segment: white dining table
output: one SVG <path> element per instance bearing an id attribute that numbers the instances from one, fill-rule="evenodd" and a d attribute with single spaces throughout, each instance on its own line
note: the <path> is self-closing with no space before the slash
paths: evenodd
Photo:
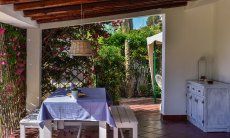
<path id="1" fill-rule="evenodd" d="M 82 122 L 87 121 L 98 122 L 99 128 L 99 138 L 106 138 L 107 136 L 107 125 L 108 123 L 111 127 L 115 127 L 115 124 L 111 113 L 108 104 L 106 96 L 106 92 L 104 88 L 83 88 L 79 89 L 84 93 L 87 95 L 86 96 L 82 98 L 74 99 L 68 96 L 67 95 L 68 92 L 64 89 L 59 89 L 52 94 L 46 99 L 44 101 L 41 106 L 39 114 L 38 119 L 42 122 L 40 126 L 40 137 L 43 138 L 51 138 L 52 134 L 53 122 L 57 122 L 59 126 L 63 126 L 64 129 L 65 121 L 66 120 L 71 121 L 78 121 Z"/>

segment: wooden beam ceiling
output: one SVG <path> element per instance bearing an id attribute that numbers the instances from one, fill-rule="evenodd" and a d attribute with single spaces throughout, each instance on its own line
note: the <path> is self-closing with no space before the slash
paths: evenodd
<path id="1" fill-rule="evenodd" d="M 172 0 L 165 1 L 164 3 L 160 2 L 163 0 L 134 0 L 130 1 L 124 0 L 117 0 L 115 1 L 108 1 L 95 3 L 91 3 L 82 5 L 83 9 L 84 12 L 91 11 L 95 11 L 107 9 L 120 8 L 124 8 L 128 7 L 137 8 L 143 7 L 147 5 L 150 6 L 166 4 L 173 4 L 178 2 L 172 2 Z M 49 15 L 55 15 L 72 13 L 73 14 L 79 14 L 81 11 L 81 5 L 70 5 L 72 6 L 67 6 L 51 8 L 41 9 L 32 10 L 28 10 L 24 11 L 24 13 L 26 17 L 33 17 Z"/>
<path id="2" fill-rule="evenodd" d="M 55 0 L 57 1 L 51 0 L 47 0 L 43 1 L 36 1 L 28 3 L 19 3 L 14 5 L 16 11 L 17 10 L 31 10 L 40 9 L 56 7 L 62 6 L 77 5 L 88 3 L 92 3 L 96 2 L 107 1 L 105 0 Z"/>
<path id="3" fill-rule="evenodd" d="M 112 9 L 101 11 L 94 11 L 94 13 L 88 12 L 85 13 L 84 18 L 90 18 L 106 16 L 121 14 L 136 12 L 143 11 L 143 7 L 139 8 L 132 9 L 130 8 L 118 9 Z M 81 19 L 81 16 L 78 14 L 74 15 L 68 15 L 54 16 L 50 15 L 39 18 L 35 18 L 35 21 L 36 19 L 38 23 L 44 23 L 60 21 L 73 20 L 77 19 Z M 157 7 L 160 6 L 162 7 L 160 8 L 165 8 L 176 7 L 185 6 L 186 4 L 185 2 L 181 2 L 173 5 L 158 5 Z M 156 6 L 146 6 L 145 9 L 146 10 L 154 9 Z"/>
<path id="4" fill-rule="evenodd" d="M 72 20 L 81 18 L 81 7 L 83 8 L 84 18 L 90 18 L 104 16 L 108 16 L 118 14 L 122 14 L 141 11 L 148 10 L 152 9 L 167 8 L 182 6 L 186 6 L 188 1 L 193 1 L 191 0 L 0 0 L 0 4 L 10 4 L 8 3 L 14 4 L 15 10 L 19 11 L 23 11 L 26 17 L 31 17 L 32 20 L 35 20 L 39 23 L 44 23 L 58 21 Z"/>
<path id="5" fill-rule="evenodd" d="M 9 4 L 22 3 L 33 2 L 38 1 L 40 0 L 0 0 L 0 4 Z"/>
<path id="6" fill-rule="evenodd" d="M 25 11 L 25 16 L 30 17 L 38 17 L 48 15 L 52 15 L 69 14 L 77 14 L 81 13 L 81 5 L 73 5 L 69 6 L 61 7 L 51 8 L 47 8 L 45 11 L 40 9 L 38 10 L 33 10 Z M 103 9 L 101 10 L 108 8 L 114 8 L 118 7 L 119 9 L 119 6 L 122 7 L 129 5 L 131 5 L 126 1 L 120 1 L 120 3 L 112 1 L 107 1 L 109 2 L 103 2 L 91 4 L 83 5 L 83 12 L 89 11 L 89 10 L 93 11 Z M 122 4 L 123 6 L 120 5 Z M 139 4 L 138 2 L 137 4 Z"/>

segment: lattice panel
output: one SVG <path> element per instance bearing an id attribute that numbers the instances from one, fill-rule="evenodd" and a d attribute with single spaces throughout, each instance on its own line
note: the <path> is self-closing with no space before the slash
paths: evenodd
<path id="1" fill-rule="evenodd" d="M 93 85 L 94 71 L 92 59 L 92 57 L 77 56 L 71 57 L 69 53 L 70 45 L 71 44 L 67 42 L 66 44 L 60 43 L 52 45 L 47 46 L 47 45 L 43 46 L 42 53 L 42 94 L 43 98 L 48 97 L 49 93 L 55 91 L 55 89 L 60 88 L 64 88 L 69 87 L 72 83 L 76 85 L 78 87 L 88 87 Z"/>

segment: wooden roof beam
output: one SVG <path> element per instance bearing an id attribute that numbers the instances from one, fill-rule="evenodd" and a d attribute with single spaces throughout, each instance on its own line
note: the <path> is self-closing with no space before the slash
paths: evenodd
<path id="1" fill-rule="evenodd" d="M 29 2 L 40 1 L 38 0 L 0 0 L 0 5 L 9 4 L 21 3 L 25 3 Z"/>
<path id="2" fill-rule="evenodd" d="M 87 15 L 92 13 L 92 14 L 96 13 L 111 12 L 115 12 L 131 10 L 136 9 L 141 9 L 145 10 L 145 8 L 147 8 L 151 7 L 150 9 L 152 9 L 152 7 L 155 7 L 155 8 L 163 5 L 169 5 L 173 3 L 166 3 L 162 4 L 160 3 L 158 4 L 152 5 L 148 5 L 146 4 L 140 5 L 137 7 L 130 6 L 118 7 L 117 8 L 111 7 L 108 8 L 106 7 L 98 9 L 91 8 L 90 10 L 86 10 L 84 11 L 84 15 Z M 71 11 L 63 13 L 48 15 L 40 16 L 36 16 L 32 17 L 33 20 L 37 20 L 50 19 L 56 18 L 69 17 L 73 16 L 76 17 L 81 17 L 81 11 L 79 10 L 74 10 L 72 11 Z M 187 2 L 183 2 L 183 4 L 185 3 Z"/>
<path id="3" fill-rule="evenodd" d="M 126 6 L 130 6 L 137 7 L 144 5 L 153 5 L 161 3 L 169 3 L 183 2 L 187 2 L 187 0 L 164 0 L 164 2 L 161 1 L 163 0 L 131 0 L 133 1 L 127 0 L 118 0 L 114 1 L 109 1 L 94 3 L 84 4 L 83 7 L 83 11 L 88 11 L 88 10 L 92 11 L 93 10 L 97 10 L 109 8 L 121 8 Z M 67 6 L 50 8 L 33 10 L 24 11 L 24 15 L 27 17 L 36 17 L 40 16 L 51 15 L 64 14 L 70 12 L 74 13 L 74 12 L 78 13 L 81 9 L 81 5 L 70 5 L 72 6 Z"/>
<path id="4" fill-rule="evenodd" d="M 36 9 L 49 8 L 63 6 L 76 5 L 81 4 L 90 3 L 106 1 L 108 0 L 54 0 L 56 1 L 52 0 L 45 0 L 43 1 L 37 1 L 26 3 L 19 3 L 14 5 L 16 11 L 17 10 L 32 10 Z"/>
<path id="5" fill-rule="evenodd" d="M 146 10 L 162 8 L 168 8 L 175 7 L 186 6 L 187 4 L 187 3 L 185 0 L 184 2 L 180 2 L 168 4 L 151 6 L 133 9 L 114 10 L 110 11 L 103 12 L 103 11 L 98 12 L 94 11 L 93 13 L 86 13 L 84 19 L 97 17 L 106 16 L 114 15 L 119 14 L 124 14 L 129 13 L 142 11 Z M 81 16 L 79 15 L 73 15 L 71 16 L 64 16 L 54 17 L 50 16 L 50 18 L 38 19 L 37 22 L 39 23 L 43 23 L 54 22 L 61 21 L 72 20 L 81 19 Z"/>

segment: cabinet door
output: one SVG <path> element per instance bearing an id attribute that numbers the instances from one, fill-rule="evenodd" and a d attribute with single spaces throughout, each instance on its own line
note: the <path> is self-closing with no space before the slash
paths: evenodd
<path id="1" fill-rule="evenodd" d="M 198 96 L 196 97 L 197 111 L 197 118 L 196 118 L 198 123 L 202 125 L 204 125 L 204 98 Z"/>
<path id="2" fill-rule="evenodd" d="M 192 105 L 190 106 L 192 107 L 191 110 L 191 117 L 195 120 L 197 120 L 197 104 L 196 99 L 197 95 L 196 97 L 193 93 L 192 95 L 191 102 Z"/>
<path id="3" fill-rule="evenodd" d="M 187 92 L 187 114 L 190 118 L 192 115 L 192 95 L 190 91 L 188 94 Z"/>
<path id="4" fill-rule="evenodd" d="M 229 98 L 230 95 L 229 94 L 228 89 L 224 88 L 212 88 L 208 89 L 207 96 L 207 124 L 209 128 L 224 128 L 229 127 L 230 118 L 230 114 L 229 108 L 230 110 L 229 103 L 230 99 Z"/>

